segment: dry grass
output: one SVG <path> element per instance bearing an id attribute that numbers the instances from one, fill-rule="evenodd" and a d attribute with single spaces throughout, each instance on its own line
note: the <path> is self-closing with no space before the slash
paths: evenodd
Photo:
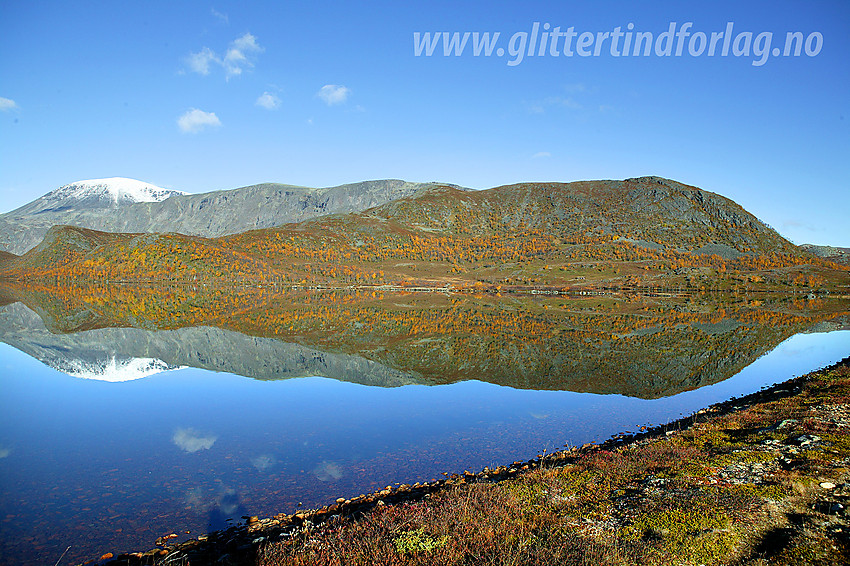
<path id="1" fill-rule="evenodd" d="M 483 564 L 491 565 L 550 564 L 617 564 L 615 549 L 583 538 L 572 531 L 551 507 L 530 500 L 524 491 L 478 484 L 443 493 L 421 502 L 386 507 L 344 528 L 328 528 L 319 533 L 305 533 L 295 540 L 266 548 L 262 564 L 310 565 L 319 564 L 337 565 L 408 564 L 436 565 Z M 412 540 L 421 544 L 404 544 Z"/>

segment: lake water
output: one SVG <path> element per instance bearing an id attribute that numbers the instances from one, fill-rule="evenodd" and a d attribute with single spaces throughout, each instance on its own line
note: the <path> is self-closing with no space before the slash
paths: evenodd
<path id="1" fill-rule="evenodd" d="M 850 330 L 794 334 L 747 360 L 726 380 L 669 395 L 601 394 L 560 390 L 548 380 L 546 390 L 511 387 L 477 379 L 430 386 L 408 382 L 398 367 L 374 366 L 394 387 L 367 386 L 368 376 L 343 380 L 316 377 L 264 380 L 185 366 L 179 344 L 170 346 L 172 359 L 121 352 L 130 330 L 96 329 L 66 335 L 49 333 L 20 303 L 0 307 L 0 311 L 29 317 L 31 329 L 16 327 L 6 318 L 0 357 L 0 563 L 54 563 L 69 545 L 64 565 L 114 552 L 150 549 L 157 537 L 174 532 L 184 539 L 226 526 L 244 515 L 266 516 L 331 503 L 337 496 L 350 497 L 394 484 L 437 479 L 444 472 L 474 471 L 536 456 L 539 452 L 605 439 L 615 433 L 670 421 L 706 406 L 833 363 L 850 354 Z M 365 367 L 337 352 L 322 361 L 349 376 Z M 251 354 L 262 371 L 268 371 L 268 354 Z M 215 350 L 192 354 L 216 366 Z M 184 336 L 164 332 L 149 332 L 157 340 Z M 701 334 L 718 336 L 721 328 L 740 328 L 716 325 Z M 254 336 L 251 343 L 263 353 L 269 345 Z M 716 363 L 708 358 L 695 363 L 701 368 Z M 130 343 L 136 349 L 141 338 L 133 333 Z M 142 378 L 116 382 L 102 381 L 146 375 Z M 92 374 L 92 363 L 108 370 Z M 32 355 L 67 371 L 54 369 Z"/>

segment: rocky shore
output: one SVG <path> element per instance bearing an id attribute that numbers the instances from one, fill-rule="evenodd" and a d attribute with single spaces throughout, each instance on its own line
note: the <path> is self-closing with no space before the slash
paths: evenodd
<path id="1" fill-rule="evenodd" d="M 651 429 L 619 435 L 601 444 L 591 444 L 492 469 L 451 475 L 437 482 L 393 487 L 334 503 L 318 509 L 266 518 L 246 517 L 243 524 L 175 545 L 167 535 L 151 550 L 104 557 L 94 562 L 107 565 L 302 564 L 471 564 L 546 563 L 547 559 L 571 563 L 624 564 L 832 564 L 850 561 L 850 361 L 848 357 L 837 364 L 742 397 L 708 407 L 691 416 Z"/>

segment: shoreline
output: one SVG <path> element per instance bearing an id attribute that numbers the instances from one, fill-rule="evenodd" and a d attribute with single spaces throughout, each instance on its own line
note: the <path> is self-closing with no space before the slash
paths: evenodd
<path id="1" fill-rule="evenodd" d="M 427 501 L 439 497 L 450 498 L 453 492 L 478 486 L 483 488 L 524 481 L 528 476 L 574 467 L 598 455 L 628 452 L 634 448 L 659 443 L 672 443 L 677 436 L 750 409 L 786 401 L 802 400 L 807 384 L 818 383 L 831 373 L 843 372 L 850 387 L 850 356 L 832 365 L 774 385 L 753 393 L 714 404 L 686 417 L 634 433 L 622 433 L 601 443 L 590 443 L 526 461 L 518 461 L 492 469 L 486 468 L 476 473 L 453 474 L 435 482 L 397 486 L 349 499 L 339 498 L 333 503 L 317 509 L 300 511 L 293 514 L 279 514 L 269 518 L 247 517 L 245 523 L 177 544 L 169 544 L 169 535 L 157 540 L 157 547 L 146 551 L 104 556 L 98 561 L 88 561 L 111 566 L 166 564 L 212 564 L 225 557 L 230 564 L 254 564 L 259 556 L 269 554 L 268 546 L 275 542 L 307 539 L 326 530 L 350 527 L 384 510 Z"/>

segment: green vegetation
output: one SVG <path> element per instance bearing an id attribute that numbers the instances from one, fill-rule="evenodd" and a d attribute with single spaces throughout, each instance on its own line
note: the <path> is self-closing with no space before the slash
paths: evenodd
<path id="1" fill-rule="evenodd" d="M 410 531 L 402 531 L 394 540 L 396 551 L 401 555 L 411 555 L 423 553 L 429 553 L 435 550 L 446 546 L 449 536 L 444 536 L 437 538 L 430 537 L 424 533 L 424 529 L 420 528 Z"/>

